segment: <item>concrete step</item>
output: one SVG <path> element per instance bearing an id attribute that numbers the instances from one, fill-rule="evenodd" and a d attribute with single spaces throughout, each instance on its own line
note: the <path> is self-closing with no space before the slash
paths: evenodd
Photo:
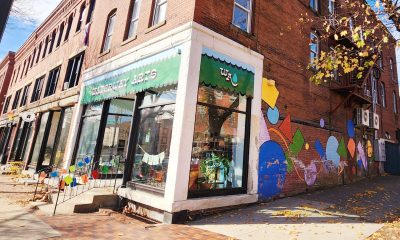
<path id="1" fill-rule="evenodd" d="M 101 208 L 115 209 L 118 205 L 118 195 L 113 194 L 113 188 L 92 188 L 94 189 L 85 190 L 85 192 L 79 194 L 70 198 L 70 191 L 66 189 L 66 192 L 60 192 L 56 213 L 58 215 L 71 215 L 75 213 L 82 213 L 97 212 Z M 52 215 L 54 211 L 55 205 L 57 198 L 58 192 L 53 192 L 49 197 L 50 201 L 45 203 L 41 202 L 32 202 L 31 205 L 38 208 L 42 212 L 47 215 Z M 75 191 L 80 191 L 79 189 Z"/>

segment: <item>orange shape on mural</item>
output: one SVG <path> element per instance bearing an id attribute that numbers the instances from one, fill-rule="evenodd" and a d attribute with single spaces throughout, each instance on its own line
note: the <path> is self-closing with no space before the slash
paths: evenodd
<path id="1" fill-rule="evenodd" d="M 292 142 L 293 136 L 291 129 L 291 118 L 289 113 L 286 118 L 283 121 L 279 127 L 279 129 L 285 137 L 289 139 L 290 142 Z"/>
<path id="2" fill-rule="evenodd" d="M 356 145 L 354 139 L 350 138 L 347 145 L 348 150 L 352 158 L 354 158 L 356 147 Z"/>

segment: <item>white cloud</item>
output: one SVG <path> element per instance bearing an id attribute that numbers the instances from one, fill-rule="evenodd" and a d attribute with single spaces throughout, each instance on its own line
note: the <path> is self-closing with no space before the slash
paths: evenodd
<path id="1" fill-rule="evenodd" d="M 13 10 L 12 11 L 11 16 L 16 18 L 23 22 L 27 23 L 31 23 L 37 26 L 44 21 L 49 14 L 54 10 L 61 0 L 14 0 Z"/>

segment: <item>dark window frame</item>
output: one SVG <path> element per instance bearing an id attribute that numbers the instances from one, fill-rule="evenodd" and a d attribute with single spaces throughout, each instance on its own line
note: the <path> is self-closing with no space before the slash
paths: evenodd
<path id="1" fill-rule="evenodd" d="M 77 23 L 76 32 L 79 32 L 81 29 L 84 21 L 83 16 L 84 13 L 86 8 L 86 1 L 80 6 L 79 15 L 78 21 Z"/>
<path id="2" fill-rule="evenodd" d="M 61 69 L 61 65 L 58 66 L 50 71 L 48 75 L 48 77 L 45 90 L 44 97 L 47 97 L 52 95 L 55 94 L 57 87 L 57 85 Z"/>
<path id="3" fill-rule="evenodd" d="M 57 41 L 56 48 L 58 48 L 60 46 L 62 39 L 65 26 L 65 25 L 64 21 L 63 23 L 61 23 L 59 31 L 59 35 Z"/>
<path id="4" fill-rule="evenodd" d="M 8 111 L 8 110 L 11 100 L 12 95 L 11 95 L 7 97 L 4 104 L 3 110 L 3 114 L 7 113 Z"/>
<path id="5" fill-rule="evenodd" d="M 29 91 L 29 87 L 30 89 L 31 84 L 29 84 L 25 86 L 23 92 L 20 103 L 20 107 L 24 106 L 28 103 L 27 102 Z"/>
<path id="6" fill-rule="evenodd" d="M 78 85 L 81 71 L 82 69 L 85 53 L 84 51 L 80 53 L 69 59 L 69 60 L 66 73 L 64 80 L 63 90 L 68 90 L 66 89 L 72 88 Z M 66 83 L 68 83 L 68 87 L 67 88 L 65 87 Z"/>
<path id="7" fill-rule="evenodd" d="M 42 92 L 43 83 L 44 81 L 45 75 L 43 75 L 35 80 L 35 84 L 32 92 L 31 99 L 31 103 L 35 102 L 39 100 Z"/>
<path id="8" fill-rule="evenodd" d="M 69 38 L 70 32 L 72 27 L 73 21 L 73 14 L 71 14 L 68 18 L 67 27 L 66 32 L 64 38 L 64 42 L 68 40 Z"/>
<path id="9" fill-rule="evenodd" d="M 19 104 L 20 96 L 22 91 L 22 87 L 21 89 L 17 90 L 14 96 L 14 99 L 12 105 L 12 110 L 18 109 L 17 108 Z"/>

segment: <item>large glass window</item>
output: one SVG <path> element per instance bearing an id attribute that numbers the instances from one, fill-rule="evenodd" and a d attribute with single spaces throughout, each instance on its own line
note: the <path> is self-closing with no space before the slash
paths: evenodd
<path id="1" fill-rule="evenodd" d="M 67 142 L 70 128 L 72 119 L 72 108 L 67 108 L 63 110 L 63 117 L 60 132 L 61 130 L 60 136 L 59 134 L 58 142 L 54 157 L 54 165 L 57 169 L 62 167 L 62 162 L 63 160 Z"/>
<path id="2" fill-rule="evenodd" d="M 100 125 L 102 109 L 103 109 L 103 103 L 93 103 L 95 104 L 90 104 L 86 106 L 85 114 L 82 120 L 82 126 L 79 139 L 76 160 L 79 160 L 89 156 L 93 157 L 96 145 Z"/>
<path id="3" fill-rule="evenodd" d="M 49 132 L 47 133 L 47 137 L 45 147 L 43 158 L 43 160 L 41 164 L 43 166 L 49 166 L 51 163 L 52 156 L 53 152 L 57 139 L 57 133 L 60 120 L 61 116 L 61 112 L 57 111 L 58 112 L 53 112 Z"/>
<path id="4" fill-rule="evenodd" d="M 233 25 L 234 25 L 247 32 L 250 32 L 251 24 L 251 11 L 252 7 L 251 5 L 252 1 L 250 0 L 235 0 L 234 3 L 233 21 Z"/>
<path id="5" fill-rule="evenodd" d="M 39 159 L 41 147 L 45 136 L 46 127 L 49 117 L 50 112 L 45 112 L 47 113 L 43 113 L 40 120 L 40 124 L 38 130 L 38 134 L 37 132 L 35 143 L 33 147 L 33 152 L 30 163 L 34 165 L 37 164 Z"/>
<path id="6" fill-rule="evenodd" d="M 134 182 L 146 184 L 157 188 L 164 189 L 165 187 L 169 159 L 173 120 L 175 111 L 175 106 L 174 102 L 176 98 L 176 89 L 167 91 L 146 93 L 140 111 L 140 119 L 134 167 L 132 180 Z"/>
<path id="7" fill-rule="evenodd" d="M 193 196 L 200 192 L 206 192 L 225 189 L 245 188 L 245 181 L 244 177 L 247 158 L 244 154 L 245 147 L 246 119 L 248 114 L 246 110 L 247 101 L 246 97 L 239 94 L 229 93 L 204 86 L 200 86 L 199 92 L 193 143 L 189 185 L 189 195 Z"/>

